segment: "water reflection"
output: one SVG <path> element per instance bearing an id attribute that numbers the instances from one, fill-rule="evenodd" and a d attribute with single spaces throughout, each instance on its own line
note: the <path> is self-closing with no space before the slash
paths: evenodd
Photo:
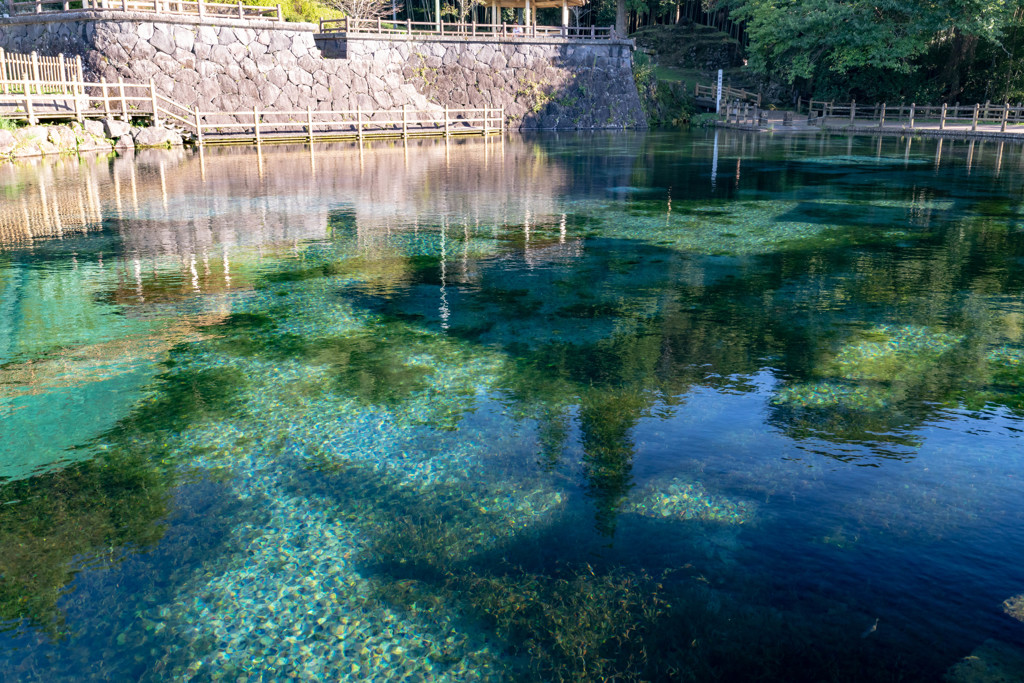
<path id="1" fill-rule="evenodd" d="M 682 669 L 701 677 L 798 679 L 937 675 L 953 662 L 909 642 L 926 635 L 964 647 L 1000 632 L 980 604 L 1005 600 L 1020 571 L 991 548 L 991 520 L 1018 514 L 1000 452 L 1019 441 L 1024 360 L 1023 247 L 1018 148 L 887 139 L 770 139 L 724 133 L 717 136 L 601 136 L 305 148 L 226 149 L 4 169 L 7 185 L 47 203 L 48 222 L 19 223 L 20 202 L 0 203 L 4 234 L 0 255 L 0 404 L 4 431 L 2 545 L 26 550 L 4 558 L 0 611 L 27 657 L 0 669 L 11 680 L 47 670 L 72 679 L 102 651 L 110 676 L 190 678 L 212 669 L 239 675 L 401 675 L 586 680 L 590 675 L 668 677 Z M 950 606 L 947 589 L 897 578 L 918 556 L 904 544 L 936 544 L 928 572 L 945 572 L 978 602 Z M 858 638 L 879 615 L 903 635 Z M 991 571 L 979 582 L 970 560 L 984 552 Z M 1016 530 L 1002 530 L 1002 548 L 1022 546 Z M 821 604 L 800 603 L 813 578 Z M 100 611 L 117 599 L 128 605 L 108 619 Z"/>

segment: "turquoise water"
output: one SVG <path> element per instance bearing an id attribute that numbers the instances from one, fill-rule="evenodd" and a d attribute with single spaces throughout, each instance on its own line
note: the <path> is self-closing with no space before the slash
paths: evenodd
<path id="1" fill-rule="evenodd" d="M 702 132 L 568 136 L 333 147 L 139 153 L 135 158 L 66 160 L 0 168 L 0 681 L 121 680 L 581 681 L 616 680 L 770 681 L 1024 680 L 1024 448 L 1024 152 L 1019 146 L 869 138 L 786 138 Z"/>

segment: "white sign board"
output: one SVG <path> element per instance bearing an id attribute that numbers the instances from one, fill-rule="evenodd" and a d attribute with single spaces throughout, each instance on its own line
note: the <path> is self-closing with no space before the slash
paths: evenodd
<path id="1" fill-rule="evenodd" d="M 721 101 L 723 78 L 723 69 L 718 69 L 718 75 L 716 93 L 716 113 L 720 114 Z"/>

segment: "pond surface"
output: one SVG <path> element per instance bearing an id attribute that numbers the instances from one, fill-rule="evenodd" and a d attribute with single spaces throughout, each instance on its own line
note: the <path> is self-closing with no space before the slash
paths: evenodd
<path id="1" fill-rule="evenodd" d="M 43 161 L 0 170 L 0 681 L 126 680 L 579 681 L 613 680 L 846 681 L 1024 679 L 1024 155 L 1018 146 L 885 138 L 789 138 L 703 132 L 564 136 L 333 147 L 140 153 L 134 158 Z"/>

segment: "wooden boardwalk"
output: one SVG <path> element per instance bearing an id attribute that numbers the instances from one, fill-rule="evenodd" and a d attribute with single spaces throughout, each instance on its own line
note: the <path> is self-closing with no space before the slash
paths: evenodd
<path id="1" fill-rule="evenodd" d="M 303 110 L 283 111 L 254 108 L 241 111 L 205 111 L 185 106 L 157 92 L 153 80 L 146 84 L 119 82 L 87 82 L 48 67 L 24 70 L 22 78 L 12 78 L 9 73 L 0 78 L 0 117 L 29 122 L 96 119 L 148 120 L 155 126 L 169 126 L 194 139 L 197 144 L 255 144 L 304 141 L 309 142 L 377 138 L 445 137 L 501 134 L 505 130 L 504 108 L 461 108 L 435 107 L 428 109 L 372 110 Z M 42 57 L 7 55 L 0 52 L 0 58 L 6 57 L 9 64 L 41 64 Z M 56 64 L 65 65 L 62 57 Z"/>
<path id="2" fill-rule="evenodd" d="M 797 112 L 761 109 L 756 104 L 736 98 L 725 104 L 718 123 L 720 127 L 766 132 L 826 132 L 852 134 L 914 135 L 919 136 L 968 139 L 981 138 L 1024 141 L 1024 105 L 993 104 L 947 105 L 885 104 L 859 105 L 855 102 L 841 103 L 810 100 L 806 114 L 800 113 L 800 102 Z"/>

